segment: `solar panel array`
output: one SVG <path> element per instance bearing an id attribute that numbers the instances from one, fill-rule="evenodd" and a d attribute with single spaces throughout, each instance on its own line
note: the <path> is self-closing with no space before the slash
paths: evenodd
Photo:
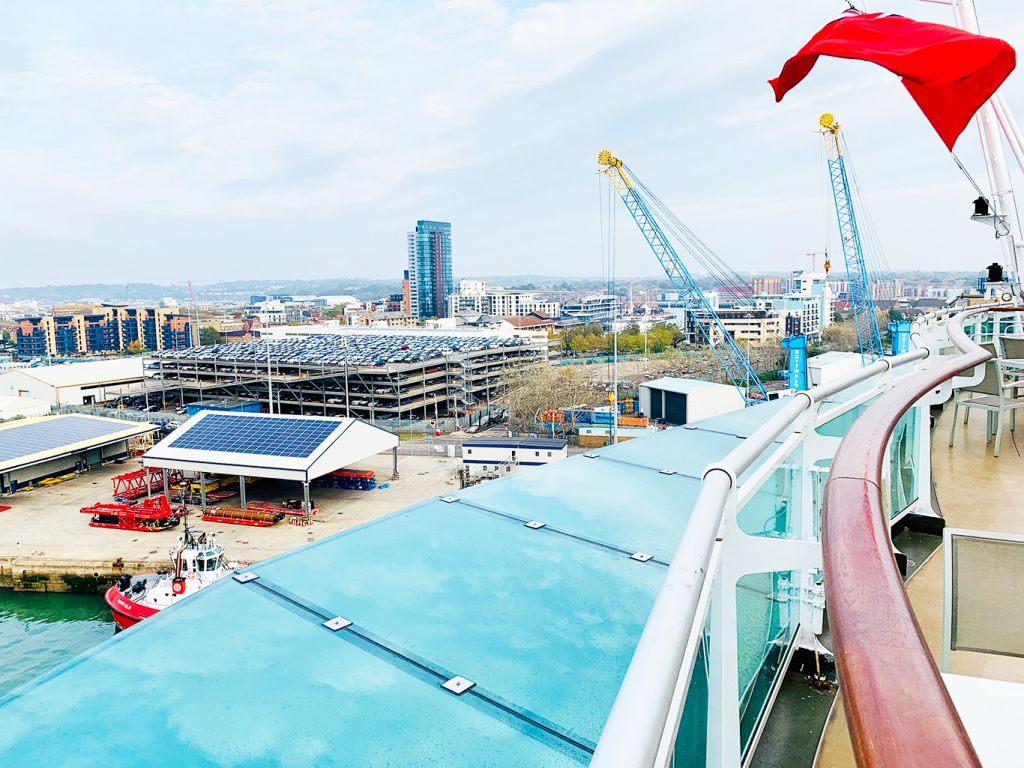
<path id="1" fill-rule="evenodd" d="M 275 418 L 249 415 L 208 414 L 168 444 L 169 448 L 213 451 L 293 458 L 309 457 L 325 439 L 338 428 L 340 422 L 323 419 Z"/>
<path id="2" fill-rule="evenodd" d="M 0 430 L 0 461 L 5 461 L 39 452 L 60 448 L 67 445 L 119 432 L 137 425 L 126 422 L 108 422 L 72 415 L 16 426 Z"/>
<path id="3" fill-rule="evenodd" d="M 318 334 L 299 338 L 288 338 L 246 343 L 234 343 L 193 347 L 182 350 L 171 350 L 154 353 L 153 358 L 249 363 L 265 368 L 269 349 L 272 360 L 279 364 L 331 366 L 378 366 L 390 363 L 412 363 L 443 358 L 447 355 L 495 349 L 525 347 L 530 342 L 520 337 L 433 335 L 422 336 L 379 334 Z"/>

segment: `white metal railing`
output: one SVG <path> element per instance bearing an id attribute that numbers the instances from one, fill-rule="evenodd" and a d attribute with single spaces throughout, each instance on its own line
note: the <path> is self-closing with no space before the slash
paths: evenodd
<path id="1" fill-rule="evenodd" d="M 805 449 L 802 464 L 805 486 L 809 487 L 813 462 L 830 458 L 840 439 L 820 437 L 814 428 L 853 406 L 870 400 L 893 385 L 891 370 L 906 366 L 927 367 L 929 357 L 950 344 L 943 322 L 955 308 L 920 316 L 912 329 L 912 352 L 876 361 L 833 382 L 797 394 L 725 458 L 705 469 L 701 490 L 633 656 L 590 763 L 593 768 L 661 768 L 672 765 L 683 706 L 707 620 L 712 623 L 709 669 L 707 766 L 740 766 L 742 762 L 738 699 L 735 602 L 735 580 L 745 574 L 780 570 L 809 571 L 820 568 L 821 552 L 808 495 L 804 493 L 797 539 L 757 538 L 737 530 L 736 513 L 798 447 Z M 919 468 L 930 481 L 926 409 L 931 402 L 942 402 L 949 394 L 949 386 L 919 403 Z M 839 408 L 816 414 L 819 405 L 836 394 L 869 380 L 875 384 Z M 741 484 L 738 479 L 782 436 L 784 442 Z M 929 484 L 920 483 L 922 496 L 928 496 Z M 919 504 L 930 511 L 930 501 L 922 499 Z"/>

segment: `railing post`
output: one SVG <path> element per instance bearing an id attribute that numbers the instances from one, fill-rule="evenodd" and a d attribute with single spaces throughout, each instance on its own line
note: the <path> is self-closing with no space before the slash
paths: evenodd
<path id="1" fill-rule="evenodd" d="M 724 554 L 714 584 L 709 614 L 710 626 L 707 728 L 707 768 L 739 768 L 742 759 L 739 710 L 738 649 L 736 590 L 737 577 L 734 557 Z M 731 488 L 725 507 L 725 530 L 731 527 L 735 520 L 737 509 L 736 488 Z"/>

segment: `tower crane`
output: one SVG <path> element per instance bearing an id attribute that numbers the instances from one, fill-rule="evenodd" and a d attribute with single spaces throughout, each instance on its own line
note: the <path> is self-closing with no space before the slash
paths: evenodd
<path id="1" fill-rule="evenodd" d="M 829 175 L 834 199 L 841 243 L 845 260 L 852 312 L 855 324 L 858 346 L 863 360 L 870 356 L 880 357 L 884 354 L 863 247 L 857 223 L 842 147 L 839 124 L 833 114 L 826 112 L 820 116 L 819 122 L 824 142 Z"/>
<path id="2" fill-rule="evenodd" d="M 673 231 L 678 241 L 690 249 L 692 256 L 706 265 L 708 258 L 718 261 L 709 248 L 676 218 L 669 210 L 636 176 L 627 166 L 608 149 L 602 149 L 597 156 L 600 172 L 606 174 L 656 256 L 705 342 L 716 356 L 729 382 L 739 390 L 747 405 L 768 399 L 767 391 L 748 360 L 707 299 L 688 268 L 679 256 L 662 226 Z"/>

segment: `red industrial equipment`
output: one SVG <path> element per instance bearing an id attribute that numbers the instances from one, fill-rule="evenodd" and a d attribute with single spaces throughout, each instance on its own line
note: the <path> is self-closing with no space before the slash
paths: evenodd
<path id="1" fill-rule="evenodd" d="M 182 479 L 182 474 L 180 470 L 166 470 L 159 468 L 146 467 L 140 469 L 112 477 L 114 501 L 125 502 L 132 501 L 155 491 L 162 492 L 164 480 L 164 473 L 167 472 L 168 486 L 178 485 Z"/>
<path id="2" fill-rule="evenodd" d="M 180 524 L 181 510 L 172 508 L 166 497 L 161 495 L 134 503 L 103 502 L 81 508 L 82 513 L 92 515 L 89 526 L 98 527 L 137 531 L 155 531 L 168 529 Z"/>

